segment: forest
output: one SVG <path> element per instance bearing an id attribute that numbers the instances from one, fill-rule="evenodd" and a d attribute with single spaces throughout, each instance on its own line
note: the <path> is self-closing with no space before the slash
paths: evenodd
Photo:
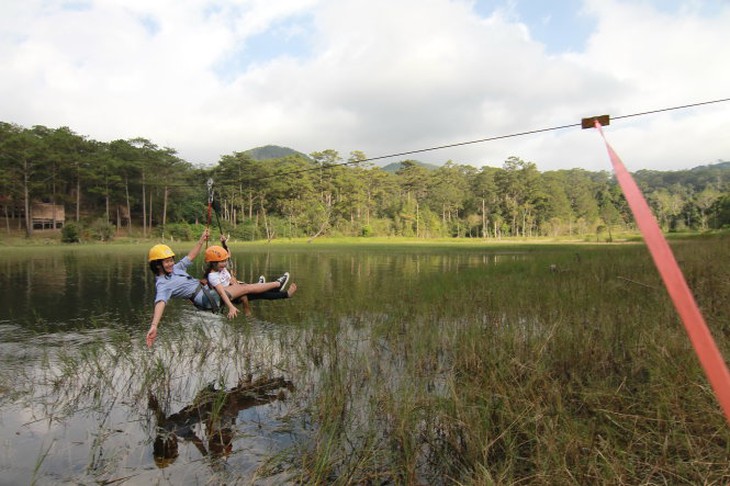
<path id="1" fill-rule="evenodd" d="M 69 128 L 27 127 L 0 121 L 0 204 L 6 233 L 19 232 L 31 237 L 34 231 L 49 229 L 64 231 L 64 241 L 77 241 L 81 238 L 108 240 L 120 235 L 191 239 L 194 225 L 211 222 L 238 239 L 313 238 L 324 236 L 398 236 L 422 238 L 589 237 L 611 241 L 616 234 L 634 230 L 633 220 L 622 193 L 610 171 L 591 172 L 580 168 L 539 172 L 536 164 L 512 155 L 499 167 L 461 165 L 450 160 L 433 169 L 413 160 L 402 160 L 383 169 L 369 162 L 364 152 L 354 151 L 345 158 L 335 150 L 327 149 L 306 155 L 289 150 L 287 155 L 267 159 L 264 151 L 249 150 L 223 155 L 212 167 L 196 166 L 182 159 L 173 148 L 159 146 L 145 138 L 100 142 L 78 134 Z M 681 171 L 638 171 L 633 174 L 665 232 L 705 231 L 730 227 L 730 162 L 719 162 Z"/>

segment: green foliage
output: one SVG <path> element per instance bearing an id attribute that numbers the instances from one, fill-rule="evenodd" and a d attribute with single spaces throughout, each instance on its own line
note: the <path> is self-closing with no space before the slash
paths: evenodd
<path id="1" fill-rule="evenodd" d="M 61 233 L 61 241 L 65 243 L 78 243 L 80 240 L 80 227 L 75 223 L 68 223 L 63 226 Z"/>
<path id="2" fill-rule="evenodd" d="M 116 230 L 115 226 L 110 223 L 104 218 L 98 218 L 93 222 L 89 228 L 91 237 L 96 240 L 101 241 L 111 241 L 115 234 Z"/>
<path id="3" fill-rule="evenodd" d="M 730 195 L 725 195 L 718 203 L 718 208 L 717 223 L 718 227 L 722 228 L 726 228 L 730 227 Z"/>
<path id="4" fill-rule="evenodd" d="M 260 227 L 253 220 L 249 220 L 231 229 L 230 232 L 231 237 L 244 241 L 252 241 L 259 240 L 263 238 L 263 234 Z"/>
<path id="5" fill-rule="evenodd" d="M 414 160 L 397 161 L 385 169 L 367 165 L 365 153 L 353 150 L 347 160 L 332 148 L 306 155 L 283 147 L 268 146 L 222 156 L 212 168 L 195 167 L 178 157 L 174 149 L 158 146 L 148 139 L 139 138 L 102 143 L 78 135 L 66 127 L 54 129 L 36 125 L 30 129 L 0 122 L 0 192 L 2 209 L 31 235 L 30 215 L 35 202 L 53 202 L 91 222 L 86 229 L 90 238 L 107 240 L 114 233 L 93 223 L 98 218 L 119 222 L 120 227 L 144 227 L 152 235 L 184 239 L 195 238 L 183 224 L 207 224 L 221 227 L 246 241 L 287 237 L 347 236 L 468 237 L 500 238 L 514 236 L 595 237 L 596 227 L 605 226 L 611 240 L 613 230 L 630 231 L 634 220 L 618 185 L 609 173 L 574 169 L 540 173 L 534 163 L 512 156 L 500 167 L 477 168 L 448 161 L 442 167 L 431 167 Z M 665 231 L 713 230 L 729 224 L 724 200 L 730 192 L 730 163 L 721 162 L 715 165 L 677 172 L 639 171 L 635 177 Z M 207 179 L 213 179 L 216 214 L 209 220 Z"/>
<path id="6" fill-rule="evenodd" d="M 163 230 L 160 226 L 160 236 L 172 238 L 176 240 L 187 241 L 191 241 L 199 236 L 199 232 L 195 231 L 199 228 L 184 222 L 182 223 L 175 223 L 166 225 Z"/>

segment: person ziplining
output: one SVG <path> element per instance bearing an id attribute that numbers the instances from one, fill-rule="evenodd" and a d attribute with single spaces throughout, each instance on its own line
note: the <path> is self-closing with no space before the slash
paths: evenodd
<path id="1" fill-rule="evenodd" d="M 211 246 L 205 250 L 205 260 L 207 264 L 204 278 L 208 287 L 215 290 L 219 299 L 218 306 L 222 302 L 228 309 L 228 318 L 232 320 L 237 314 L 238 310 L 234 304 L 242 303 L 245 315 L 252 315 L 248 300 L 275 300 L 289 298 L 297 291 L 297 283 L 292 283 L 287 291 L 285 288 L 289 279 L 289 273 L 287 272 L 273 282 L 267 283 L 264 275 L 260 276 L 257 284 L 250 284 L 236 280 L 227 267 L 230 260 L 230 252 L 227 247 L 225 235 L 221 235 L 222 246 Z M 280 282 L 280 287 L 272 286 L 275 282 Z M 269 288 L 263 290 L 264 286 Z"/>
<path id="2" fill-rule="evenodd" d="M 212 190 L 212 180 L 209 180 L 208 215 L 207 225 L 195 246 L 179 261 L 175 262 L 175 254 L 169 246 L 164 244 L 156 244 L 148 251 L 148 262 L 150 270 L 155 277 L 156 292 L 152 320 L 146 336 L 147 347 L 152 347 L 157 336 L 157 331 L 167 304 L 172 298 L 189 299 L 198 309 L 215 312 L 219 312 L 222 301 L 228 310 L 227 317 L 232 320 L 239 312 L 233 303 L 243 302 L 247 316 L 250 312 L 245 297 L 271 300 L 288 298 L 298 289 L 293 282 L 288 291 L 284 291 L 289 279 L 289 272 L 270 282 L 266 282 L 263 276 L 259 278 L 259 283 L 251 284 L 236 281 L 232 283 L 232 276 L 226 267 L 230 254 L 222 234 L 221 239 L 223 246 L 212 246 L 206 249 L 206 261 L 208 265 L 205 279 L 199 280 L 189 274 L 187 270 L 209 240 L 211 215 L 213 205 Z"/>

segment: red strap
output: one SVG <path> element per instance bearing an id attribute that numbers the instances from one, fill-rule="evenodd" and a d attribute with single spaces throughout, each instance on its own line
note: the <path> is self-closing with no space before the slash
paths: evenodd
<path id="1" fill-rule="evenodd" d="M 728 421 L 730 424 L 730 373 L 697 305 L 671 250 L 658 225 L 646 201 L 632 177 L 606 139 L 600 123 L 596 119 L 595 126 L 605 143 L 614 171 L 650 253 L 687 332 L 697 355 Z"/>
<path id="2" fill-rule="evenodd" d="M 212 212 L 211 214 L 212 208 L 212 201 L 209 197 L 208 204 L 207 219 L 206 228 L 207 229 L 211 228 L 210 227 L 212 216 Z M 206 250 L 208 247 L 208 240 L 206 240 Z"/>

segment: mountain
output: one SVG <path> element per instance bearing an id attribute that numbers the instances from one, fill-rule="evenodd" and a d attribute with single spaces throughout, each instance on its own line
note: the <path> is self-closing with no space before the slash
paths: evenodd
<path id="1" fill-rule="evenodd" d="M 243 153 L 248 155 L 255 160 L 259 160 L 280 159 L 289 156 L 298 156 L 310 160 L 311 158 L 305 154 L 290 148 L 274 145 L 266 145 L 244 151 Z M 393 162 L 381 168 L 387 172 L 394 173 L 402 167 L 402 162 Z M 429 170 L 437 169 L 439 166 L 418 161 L 413 161 L 417 165 Z"/>
<path id="2" fill-rule="evenodd" d="M 398 171 L 402 166 L 402 162 L 394 162 L 382 167 L 382 171 L 383 170 L 387 172 L 394 173 Z M 439 166 L 431 164 L 421 162 L 417 161 L 413 161 L 417 165 L 429 170 L 433 170 L 439 168 Z"/>
<path id="3" fill-rule="evenodd" d="M 290 156 L 297 156 L 309 159 L 307 155 L 287 147 L 283 147 L 274 145 L 265 145 L 267 146 L 258 147 L 244 151 L 243 153 L 249 155 L 252 159 L 257 160 L 278 159 Z"/>

